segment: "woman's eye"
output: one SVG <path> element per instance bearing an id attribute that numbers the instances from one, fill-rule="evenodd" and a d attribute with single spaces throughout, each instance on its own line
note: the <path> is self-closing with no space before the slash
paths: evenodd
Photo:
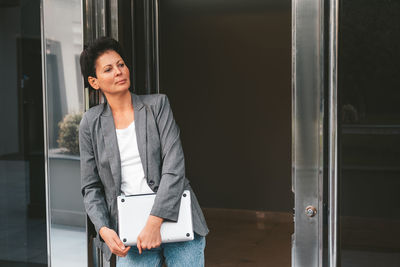
<path id="1" fill-rule="evenodd" d="M 124 66 L 124 63 L 120 63 L 119 66 L 122 67 Z"/>
<path id="2" fill-rule="evenodd" d="M 104 72 L 108 72 L 112 69 L 108 68 L 104 70 L 106 71 Z"/>

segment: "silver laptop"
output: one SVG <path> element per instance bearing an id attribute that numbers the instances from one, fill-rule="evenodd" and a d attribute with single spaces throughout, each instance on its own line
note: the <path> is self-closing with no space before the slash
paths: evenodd
<path id="1" fill-rule="evenodd" d="M 123 243 L 128 246 L 136 245 L 138 236 L 144 227 L 150 214 L 155 198 L 156 194 L 140 194 L 142 195 L 119 196 L 117 197 L 118 205 L 118 214 L 119 236 Z M 162 243 L 186 241 L 193 240 L 194 238 L 192 220 L 190 194 L 190 190 L 185 190 L 182 195 L 180 208 L 177 222 L 172 222 L 164 221 L 161 227 L 161 235 Z"/>

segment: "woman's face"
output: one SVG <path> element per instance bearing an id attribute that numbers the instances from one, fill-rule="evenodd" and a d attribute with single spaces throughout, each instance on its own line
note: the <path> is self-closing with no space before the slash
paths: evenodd
<path id="1" fill-rule="evenodd" d="M 113 50 L 107 51 L 97 58 L 95 65 L 96 77 L 88 77 L 89 82 L 93 88 L 97 90 L 100 89 L 106 96 L 109 95 L 120 93 L 126 90 L 129 90 L 130 84 L 130 73 L 128 68 L 123 60 L 119 54 Z"/>

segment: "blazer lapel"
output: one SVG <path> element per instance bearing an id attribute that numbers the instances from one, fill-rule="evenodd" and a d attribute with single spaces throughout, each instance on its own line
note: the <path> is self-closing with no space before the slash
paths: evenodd
<path id="1" fill-rule="evenodd" d="M 148 175 L 147 164 L 147 110 L 144 106 L 138 95 L 131 94 L 132 98 L 132 102 L 134 109 L 134 114 L 135 128 L 136 134 L 139 153 L 141 160 L 146 180 Z"/>
<path id="2" fill-rule="evenodd" d="M 115 128 L 114 120 L 112 114 L 111 109 L 106 102 L 105 109 L 101 117 L 101 130 L 104 137 L 105 147 L 106 152 L 108 157 L 112 175 L 117 189 L 118 195 L 120 195 L 121 191 L 121 166 L 120 155 L 118 145 Z"/>

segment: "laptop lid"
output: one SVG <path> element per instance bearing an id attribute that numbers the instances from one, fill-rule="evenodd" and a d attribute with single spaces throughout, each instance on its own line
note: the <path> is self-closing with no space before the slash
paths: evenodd
<path id="1" fill-rule="evenodd" d="M 142 195 L 119 196 L 117 197 L 118 205 L 118 214 L 119 236 L 123 243 L 128 246 L 136 245 L 138 236 L 144 227 L 150 214 L 156 195 L 157 194 L 140 194 Z M 190 190 L 185 190 L 181 197 L 181 203 L 177 222 L 171 222 L 167 221 L 163 222 L 160 230 L 161 234 L 162 243 L 186 241 L 192 240 L 194 239 L 191 208 L 190 194 Z"/>

